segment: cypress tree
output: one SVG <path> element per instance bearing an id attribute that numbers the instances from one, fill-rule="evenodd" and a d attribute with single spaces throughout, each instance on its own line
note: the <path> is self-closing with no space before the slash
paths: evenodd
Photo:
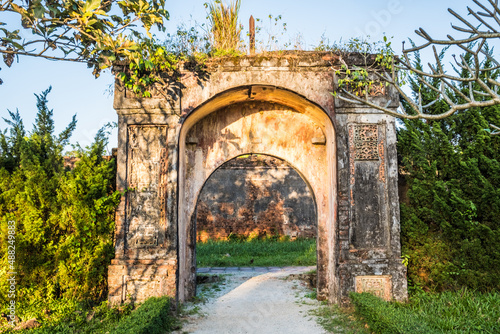
<path id="1" fill-rule="evenodd" d="M 0 301 L 6 306 L 6 280 L 1 278 L 5 275 L 8 262 L 7 253 L 8 239 L 7 227 L 9 221 L 16 221 L 15 247 L 16 251 L 16 280 L 18 301 L 23 305 L 18 310 L 43 310 L 38 305 L 49 305 L 64 298 L 75 300 L 99 300 L 107 295 L 107 268 L 113 255 L 114 212 L 122 195 L 114 190 L 115 172 L 115 159 L 103 159 L 107 138 L 106 127 L 99 131 L 92 145 L 86 148 L 76 147 L 77 161 L 74 169 L 65 168 L 63 152 L 76 126 L 75 117 L 59 135 L 54 134 L 53 111 L 47 107 L 50 89 L 36 96 L 38 111 L 33 130 L 27 134 L 19 113 L 9 112 L 11 119 L 6 121 L 10 128 L 0 134 L 0 248 Z"/>
<path id="2" fill-rule="evenodd" d="M 482 108 L 473 108 L 458 112 L 450 117 L 437 121 L 415 120 L 405 120 L 398 132 L 398 151 L 400 162 L 400 171 L 408 185 L 407 200 L 401 206 L 401 220 L 403 252 L 409 259 L 408 276 L 411 288 L 435 291 L 465 287 L 486 291 L 500 288 L 500 136 L 490 136 L 489 124 L 500 124 L 500 105 Z M 436 99 L 436 92 L 420 84 L 412 77 L 411 86 L 415 97 L 420 95 L 424 105 Z M 431 113 L 438 114 L 448 108 L 443 101 L 438 101 L 430 107 Z M 450 95 L 457 103 L 463 98 L 450 90 Z M 469 97 L 469 85 L 457 87 Z M 462 69 L 459 74 L 465 79 L 470 73 Z M 415 66 L 422 68 L 421 61 L 417 55 Z M 475 99 L 479 100 L 485 98 L 473 92 Z M 467 63 L 473 60 L 465 55 Z M 429 84 L 438 84 L 429 80 Z"/>

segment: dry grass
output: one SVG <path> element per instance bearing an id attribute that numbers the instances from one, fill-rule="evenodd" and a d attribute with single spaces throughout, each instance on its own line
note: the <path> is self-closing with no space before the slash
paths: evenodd
<path id="1" fill-rule="evenodd" d="M 215 53 L 222 53 L 226 54 L 239 52 L 241 44 L 241 36 L 242 27 L 238 22 L 238 15 L 241 3 L 241 0 L 232 1 L 226 6 L 221 0 L 217 0 L 208 4 L 207 3 L 208 13 L 208 18 L 210 26 L 210 33 L 211 43 Z"/>

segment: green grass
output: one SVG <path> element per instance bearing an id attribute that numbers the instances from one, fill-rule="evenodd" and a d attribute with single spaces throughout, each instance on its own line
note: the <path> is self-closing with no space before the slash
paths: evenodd
<path id="1" fill-rule="evenodd" d="M 318 317 L 318 323 L 329 332 L 334 333 L 357 334 L 368 334 L 372 333 L 365 327 L 365 322 L 354 316 L 354 310 L 350 308 L 342 308 L 337 305 L 324 305 L 310 313 Z"/>
<path id="2" fill-rule="evenodd" d="M 471 332 L 494 333 L 500 333 L 500 295 L 498 292 L 494 293 L 479 293 L 464 289 L 458 292 L 445 292 L 438 294 L 428 294 L 422 293 L 412 297 L 410 303 L 406 306 L 411 312 L 424 319 L 432 327 L 440 330 L 452 332 Z"/>
<path id="3" fill-rule="evenodd" d="M 131 313 L 132 307 L 129 305 L 123 305 L 119 307 L 109 307 L 107 301 L 93 307 L 89 306 L 84 303 L 69 299 L 62 299 L 58 300 L 52 300 L 45 304 L 39 304 L 30 305 L 26 304 L 20 305 L 20 318 L 26 321 L 35 317 L 42 327 L 31 330 L 26 330 L 12 331 L 8 326 L 0 327 L 0 333 L 9 333 L 22 334 L 26 333 L 43 334 L 68 334 L 77 332 L 81 334 L 103 334 L 108 333 L 115 328 L 121 319 L 125 318 Z"/>
<path id="4" fill-rule="evenodd" d="M 172 316 L 170 299 L 166 297 L 160 298 L 150 298 L 140 305 L 134 310 L 130 304 L 125 304 L 118 307 L 109 307 L 106 301 L 94 307 L 88 307 L 81 303 L 75 302 L 71 300 L 59 300 L 58 302 L 52 301 L 49 315 L 37 315 L 36 319 L 41 323 L 41 327 L 30 330 L 22 330 L 14 331 L 10 328 L 6 326 L 0 328 L 0 333 L 19 334 L 71 334 L 75 333 L 84 334 L 99 334 L 146 333 L 150 334 L 157 333 L 167 333 L 167 331 L 178 327 L 179 323 L 176 318 Z M 31 316 L 27 316 L 22 319 L 27 320 L 35 316 L 33 311 Z"/>
<path id="5" fill-rule="evenodd" d="M 467 290 L 462 290 L 457 292 L 444 292 L 439 294 L 421 293 L 414 295 L 407 304 L 392 302 L 387 302 L 368 294 L 351 294 L 351 298 L 355 306 L 357 315 L 361 318 L 370 326 L 370 330 L 376 333 L 500 333 L 500 293 L 480 293 Z"/>
<path id="6" fill-rule="evenodd" d="M 248 241 L 208 241 L 204 243 L 197 242 L 197 267 L 236 267 L 259 266 L 305 266 L 316 265 L 316 239 L 300 239 L 293 241 L 284 241 L 269 239 L 260 240 L 257 239 Z"/>
<path id="7" fill-rule="evenodd" d="M 148 299 L 127 317 L 120 321 L 118 325 L 110 334 L 126 334 L 130 333 L 139 334 L 161 334 L 168 333 L 175 329 L 180 327 L 179 322 L 172 314 L 172 308 L 171 299 L 167 297 L 152 297 Z"/>

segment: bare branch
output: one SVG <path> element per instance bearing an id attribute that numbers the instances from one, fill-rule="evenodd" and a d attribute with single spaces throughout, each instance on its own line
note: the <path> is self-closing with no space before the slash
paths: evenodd
<path id="1" fill-rule="evenodd" d="M 473 2 L 487 12 L 487 15 L 483 13 L 479 13 L 479 15 L 487 17 L 491 17 L 494 18 L 497 24 L 500 25 L 500 18 L 498 18 L 494 12 L 490 11 L 487 7 L 480 3 L 481 2 L 477 0 L 473 0 Z"/>
<path id="2" fill-rule="evenodd" d="M 500 32 L 495 33 L 482 33 L 471 37 L 458 40 L 452 40 L 454 41 L 446 40 L 436 40 L 431 38 L 427 40 L 428 42 L 420 46 L 405 50 L 404 53 L 409 53 L 418 51 L 428 46 L 433 44 L 440 45 L 449 45 L 468 44 L 482 38 L 492 39 L 500 37 Z"/>
<path id="3" fill-rule="evenodd" d="M 86 63 L 89 61 L 82 57 L 70 58 L 60 57 L 54 56 L 50 56 L 42 54 L 33 53 L 16 51 L 2 50 L 0 50 L 0 53 L 6 54 L 23 55 L 23 56 L 38 57 L 50 60 L 58 60 L 62 61 L 79 62 Z"/>
<path id="4" fill-rule="evenodd" d="M 492 32 L 498 32 L 497 30 L 490 25 L 484 20 L 475 12 L 469 7 L 467 7 L 468 10 L 471 15 L 472 15 L 479 21 L 484 25 L 490 29 L 491 29 Z"/>
<path id="5" fill-rule="evenodd" d="M 454 16 L 461 21 L 466 25 L 474 32 L 478 34 L 480 34 L 480 32 L 471 24 L 450 8 L 447 10 Z"/>
<path id="6" fill-rule="evenodd" d="M 499 135 L 500 133 L 500 127 L 497 126 L 492 124 L 489 124 L 491 128 L 492 128 L 497 131 L 494 131 L 490 134 L 492 135 Z"/>
<path id="7" fill-rule="evenodd" d="M 500 62 L 495 59 L 488 47 L 487 41 L 495 41 L 500 38 L 500 8 L 497 0 L 472 0 L 481 9 L 481 12 L 467 6 L 469 17 L 465 18 L 452 9 L 448 10 L 450 14 L 460 22 L 461 26 L 452 24 L 452 28 L 458 32 L 468 34 L 468 36 L 458 38 L 448 35 L 446 40 L 435 39 L 422 28 L 420 28 L 414 32 L 426 41 L 422 44 L 404 50 L 404 44 L 402 57 L 397 59 L 390 70 L 381 69 L 383 73 L 375 73 L 378 79 L 391 85 L 406 102 L 409 111 L 401 110 L 395 113 L 400 117 L 409 118 L 440 119 L 448 116 L 459 110 L 465 110 L 469 108 L 491 106 L 500 103 L 500 97 L 497 92 L 500 82 L 492 78 L 496 78 L 496 72 L 500 70 Z M 396 80 L 396 71 L 405 72 L 412 76 L 415 83 L 435 94 L 435 99 L 424 104 L 422 95 L 419 91 L 414 99 L 407 96 Z M 457 47 L 464 52 L 458 59 L 453 55 L 456 75 L 447 73 L 437 46 L 447 47 L 452 46 Z M 414 59 L 419 59 L 418 52 L 432 45 L 434 64 L 428 63 L 428 70 L 413 65 Z M 449 109 L 441 114 L 437 115 L 427 114 L 429 108 L 439 101 L 448 104 Z M 363 99 L 365 104 L 376 109 L 389 113 L 387 106 L 381 107 Z M 348 99 L 360 102 L 361 99 L 351 94 Z"/>

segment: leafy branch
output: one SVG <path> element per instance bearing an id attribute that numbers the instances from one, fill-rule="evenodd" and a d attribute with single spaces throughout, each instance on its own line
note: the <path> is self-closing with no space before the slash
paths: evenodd
<path id="1" fill-rule="evenodd" d="M 111 67 L 116 60 L 128 60 L 138 51 L 140 46 L 136 37 L 145 32 L 148 37 L 152 37 L 150 31 L 153 27 L 163 30 L 163 21 L 169 18 L 168 12 L 164 9 L 165 0 L 49 0 L 39 0 L 23 2 L 22 0 L 0 0 L 0 12 L 4 12 L 19 16 L 23 30 L 9 28 L 5 22 L 0 22 L 0 52 L 3 56 L 4 63 L 10 68 L 16 56 L 30 56 L 48 59 L 87 63 L 89 67 L 93 69 L 93 74 L 97 77 L 103 69 Z M 28 36 L 23 40 L 22 35 Z"/>

